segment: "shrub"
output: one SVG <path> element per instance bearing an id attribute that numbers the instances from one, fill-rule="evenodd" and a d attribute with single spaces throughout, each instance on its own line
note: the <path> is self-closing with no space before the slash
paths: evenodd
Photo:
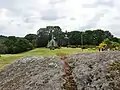
<path id="1" fill-rule="evenodd" d="M 33 45 L 26 39 L 22 38 L 9 38 L 4 42 L 4 46 L 2 46 L 2 49 L 4 47 L 4 53 L 13 54 L 24 52 L 29 50 L 33 49 Z"/>

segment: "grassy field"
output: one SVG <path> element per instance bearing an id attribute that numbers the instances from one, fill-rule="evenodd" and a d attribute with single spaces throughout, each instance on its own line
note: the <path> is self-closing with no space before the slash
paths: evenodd
<path id="1" fill-rule="evenodd" d="M 0 60 L 0 69 L 2 69 L 9 64 L 10 64 L 16 60 L 22 57 L 27 56 L 47 56 L 56 55 L 58 53 L 62 53 L 71 54 L 85 52 L 96 52 L 96 50 L 94 49 L 84 49 L 83 51 L 79 48 L 64 48 L 52 50 L 50 50 L 46 48 L 36 48 L 36 49 L 26 52 L 18 54 L 9 54 L 1 55 Z"/>

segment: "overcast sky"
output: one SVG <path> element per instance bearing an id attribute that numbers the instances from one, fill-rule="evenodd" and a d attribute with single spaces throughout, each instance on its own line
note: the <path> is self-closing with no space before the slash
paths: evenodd
<path id="1" fill-rule="evenodd" d="M 47 26 L 48 25 L 59 25 L 63 30 L 63 31 L 67 30 L 69 31 L 78 30 L 99 29 L 109 30 L 112 34 L 118 37 L 120 37 L 120 0 L 0 0 L 0 34 L 5 35 L 25 36 L 26 34 L 31 33 L 36 33 L 39 28 L 43 28 Z"/>

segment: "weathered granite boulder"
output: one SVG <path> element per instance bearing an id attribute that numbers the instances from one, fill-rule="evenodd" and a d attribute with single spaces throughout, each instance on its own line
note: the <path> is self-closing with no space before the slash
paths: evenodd
<path id="1" fill-rule="evenodd" d="M 61 90 L 61 86 L 62 82 L 63 82 L 61 77 L 62 73 L 61 74 L 62 69 L 61 64 L 59 58 L 55 57 L 24 57 L 10 65 L 1 72 L 0 73 L 0 90 Z"/>
<path id="2" fill-rule="evenodd" d="M 10 65 L 0 72 L 0 90 L 62 90 L 61 88 L 63 84 L 63 78 L 62 80 L 63 70 L 62 65 L 60 61 L 59 57 L 55 56 L 47 57 L 39 56 L 41 57 L 24 57 L 16 61 L 12 64 Z M 90 53 L 86 53 L 76 54 L 68 56 L 69 63 L 70 65 L 73 69 L 73 75 L 77 85 L 78 89 L 79 90 L 120 90 L 120 73 L 116 70 L 110 70 L 110 64 L 114 62 L 115 61 L 120 61 L 120 53 L 119 51 L 115 51 L 113 52 L 104 52 Z"/>
<path id="3" fill-rule="evenodd" d="M 116 52 L 118 51 L 114 52 L 108 52 L 92 53 L 88 53 L 72 55 L 73 56 L 69 57 L 70 62 L 73 67 L 74 65 L 74 71 L 73 69 L 74 74 L 74 78 L 76 78 L 76 80 L 77 86 L 79 90 L 120 90 L 120 74 L 117 73 L 117 71 L 114 71 L 110 70 L 110 64 L 111 64 L 115 61 L 120 61 L 120 52 Z M 114 74 L 114 78 L 110 75 Z"/>

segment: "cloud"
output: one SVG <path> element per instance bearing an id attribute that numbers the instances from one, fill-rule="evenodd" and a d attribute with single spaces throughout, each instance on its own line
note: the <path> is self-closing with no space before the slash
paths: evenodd
<path id="1" fill-rule="evenodd" d="M 95 14 L 93 17 L 94 18 L 92 18 L 86 22 L 86 24 L 84 26 L 80 27 L 80 29 L 85 30 L 90 29 L 97 28 L 97 26 L 101 18 L 105 18 L 103 17 L 110 11 L 108 10 L 102 10 L 100 11 L 99 11 L 96 13 Z"/>
<path id="2" fill-rule="evenodd" d="M 105 7 L 114 7 L 115 3 L 114 5 L 114 0 L 95 0 L 92 4 L 88 4 L 90 3 L 81 5 L 85 8 L 95 8 L 100 6 Z"/>
<path id="3" fill-rule="evenodd" d="M 76 20 L 76 18 L 72 17 L 71 16 L 70 20 Z"/>
<path id="4" fill-rule="evenodd" d="M 112 0 L 97 0 L 95 4 L 97 7 L 98 5 L 103 6 L 103 5 L 106 6 L 113 7 L 114 5 L 114 1 Z"/>
<path id="5" fill-rule="evenodd" d="M 52 9 L 48 9 L 48 10 L 42 12 L 41 15 L 41 19 L 44 20 L 56 20 L 66 18 L 63 16 L 59 16 L 57 10 Z"/>
<path id="6" fill-rule="evenodd" d="M 102 17 L 104 17 L 104 13 L 98 13 L 100 14 L 96 14 L 93 18 L 88 21 L 86 25 L 80 28 L 80 29 L 84 30 L 91 29 L 96 27 L 97 23 L 100 19 Z"/>
<path id="7" fill-rule="evenodd" d="M 116 0 L 75 0 L 77 1 L 71 0 L 0 0 L 1 1 L 0 6 L 0 34 L 9 35 L 24 36 L 28 33 L 36 33 L 39 28 L 45 27 L 48 25 L 59 25 L 63 30 L 63 31 L 67 30 L 70 31 L 77 30 L 90 29 L 99 28 L 107 30 L 109 30 L 116 36 L 120 37 L 120 32 L 119 30 L 120 26 L 119 21 L 120 23 L 120 1 Z"/>
<path id="8" fill-rule="evenodd" d="M 63 3 L 67 1 L 68 0 L 51 0 L 48 2 L 52 5 L 58 4 L 59 3 Z"/>

